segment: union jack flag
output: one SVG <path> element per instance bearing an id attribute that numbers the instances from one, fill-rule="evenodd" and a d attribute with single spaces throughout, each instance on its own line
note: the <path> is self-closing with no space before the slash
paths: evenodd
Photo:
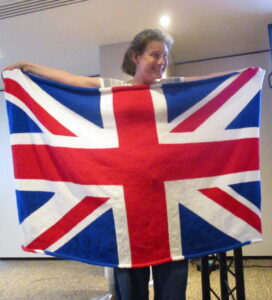
<path id="1" fill-rule="evenodd" d="M 264 71 L 258 68 L 250 68 L 221 76 L 198 81 L 148 86 L 132 86 L 97 89 L 73 87 L 39 78 L 16 70 L 3 72 L 9 120 L 19 220 L 23 233 L 23 249 L 100 265 L 126 267 L 139 267 L 158 264 L 169 261 L 201 256 L 230 249 L 261 240 L 260 184 L 259 161 L 259 113 L 260 93 Z"/>

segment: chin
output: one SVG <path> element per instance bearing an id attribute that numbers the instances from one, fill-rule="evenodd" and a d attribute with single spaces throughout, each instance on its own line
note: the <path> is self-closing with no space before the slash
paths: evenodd
<path id="1" fill-rule="evenodd" d="M 146 82 L 150 82 L 147 84 L 152 84 L 157 80 L 161 79 L 163 75 L 157 74 L 155 74 L 151 76 Z"/>
<path id="2" fill-rule="evenodd" d="M 161 79 L 163 76 L 163 74 L 158 74 L 154 76 L 154 80 Z"/>

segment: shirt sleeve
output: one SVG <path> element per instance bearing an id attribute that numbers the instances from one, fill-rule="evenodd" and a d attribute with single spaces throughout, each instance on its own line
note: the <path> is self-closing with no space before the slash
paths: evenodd
<path id="1" fill-rule="evenodd" d="M 167 78 L 163 78 L 159 80 L 159 83 L 163 84 L 174 83 L 184 82 L 184 77 L 171 77 Z"/>
<path id="2" fill-rule="evenodd" d="M 116 79 L 108 78 L 99 78 L 100 86 L 101 88 L 114 87 L 119 86 L 123 86 L 128 85 L 125 81 Z"/>

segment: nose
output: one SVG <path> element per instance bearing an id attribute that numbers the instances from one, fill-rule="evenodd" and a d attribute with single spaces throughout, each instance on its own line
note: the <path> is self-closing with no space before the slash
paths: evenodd
<path id="1" fill-rule="evenodd" d="M 167 65 L 168 60 L 167 59 L 166 57 L 162 56 L 161 56 L 158 61 L 158 64 L 163 65 Z"/>

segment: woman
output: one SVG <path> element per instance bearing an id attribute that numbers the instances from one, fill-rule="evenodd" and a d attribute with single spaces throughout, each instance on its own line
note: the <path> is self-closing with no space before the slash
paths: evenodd
<path id="1" fill-rule="evenodd" d="M 20 62 L 5 68 L 9 70 L 17 68 L 44 78 L 75 86 L 99 88 L 100 87 L 108 87 L 124 85 L 140 85 L 144 84 L 149 85 L 155 82 L 174 82 L 186 80 L 195 80 L 212 76 L 179 78 L 161 79 L 168 64 L 168 56 L 173 42 L 170 37 L 163 34 L 158 30 L 144 30 L 135 36 L 130 46 L 125 54 L 122 66 L 123 71 L 133 77 L 131 81 L 127 82 L 115 79 L 92 78 L 85 76 L 79 76 L 63 71 L 28 62 Z M 188 260 L 170 262 L 152 267 L 155 297 L 156 300 L 180 300 L 185 299 L 188 270 Z M 116 300 L 148 300 L 149 267 L 143 268 L 115 269 L 115 274 Z"/>

